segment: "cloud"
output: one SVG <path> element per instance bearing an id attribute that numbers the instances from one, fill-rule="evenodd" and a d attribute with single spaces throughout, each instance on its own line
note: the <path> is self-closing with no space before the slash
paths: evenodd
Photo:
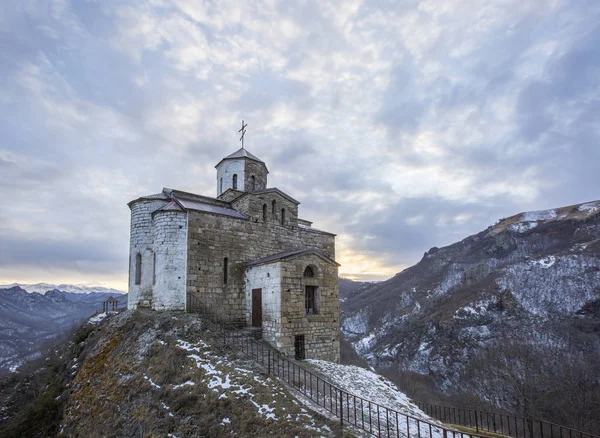
<path id="1" fill-rule="evenodd" d="M 28 2 L 4 6 L 0 19 L 0 72 L 5 79 L 0 86 L 0 194 L 8 201 L 0 212 L 0 275 L 16 279 L 15 270 L 60 283 L 88 275 L 98 281 L 126 284 L 129 213 L 126 203 L 139 195 L 158 192 L 164 186 L 213 195 L 215 163 L 239 147 L 237 130 L 241 119 L 249 123 L 246 147 L 267 162 L 270 183 L 302 201 L 300 216 L 338 234 L 338 256 L 343 273 L 366 279 L 382 279 L 413 263 L 430 247 L 445 245 L 479 231 L 498 218 L 522 211 L 554 207 L 598 198 L 600 79 L 600 6 L 592 0 L 578 2 L 548 1 L 542 9 L 532 2 L 509 0 L 482 3 L 474 0 L 386 2 L 326 1 L 249 3 L 230 1 L 198 3 L 185 0 L 121 1 L 102 2 Z"/>

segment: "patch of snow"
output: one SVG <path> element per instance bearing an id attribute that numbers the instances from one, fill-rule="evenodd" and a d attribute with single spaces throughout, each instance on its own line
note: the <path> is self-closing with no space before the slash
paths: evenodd
<path id="1" fill-rule="evenodd" d="M 221 425 L 230 424 L 231 422 L 231 420 L 227 417 L 223 419 L 221 423 Z"/>
<path id="2" fill-rule="evenodd" d="M 148 381 L 153 387 L 160 389 L 162 387 L 158 385 L 152 381 L 152 379 L 145 375 L 144 374 L 144 379 Z"/>
<path id="3" fill-rule="evenodd" d="M 372 333 L 364 337 L 357 341 L 352 343 L 352 344 L 359 355 L 369 351 L 376 341 L 376 334 L 372 332 Z"/>
<path id="4" fill-rule="evenodd" d="M 491 301 L 492 300 L 487 299 L 485 300 L 480 300 L 470 305 L 465 306 L 460 308 L 456 310 L 454 314 L 453 319 L 459 320 L 468 319 L 472 317 L 477 317 L 486 315 L 488 312 L 488 307 Z"/>
<path id="5" fill-rule="evenodd" d="M 107 312 L 103 312 L 105 313 L 101 313 L 92 317 L 88 320 L 88 323 L 93 324 L 97 324 L 107 317 L 110 314 Z"/>
<path id="6" fill-rule="evenodd" d="M 272 408 L 265 404 L 260 405 L 253 400 L 249 400 L 258 408 L 259 415 L 260 414 L 264 416 L 268 419 L 270 419 L 277 420 L 277 419 L 274 413 L 275 408 Z"/>
<path id="7" fill-rule="evenodd" d="M 553 209 L 551 210 L 543 210 L 539 211 L 527 212 L 522 214 L 521 221 L 525 222 L 529 222 L 549 220 L 555 219 L 557 216 L 557 211 Z"/>
<path id="8" fill-rule="evenodd" d="M 178 389 L 187 386 L 194 386 L 195 384 L 195 383 L 191 381 L 187 381 L 183 383 L 178 385 L 175 385 L 171 388 L 175 389 Z"/>
<path id="9" fill-rule="evenodd" d="M 537 227 L 537 222 L 518 222 L 510 225 L 509 228 L 511 230 L 519 233 L 523 233 Z"/>
<path id="10" fill-rule="evenodd" d="M 368 313 L 366 309 L 362 309 L 355 314 L 346 318 L 342 322 L 342 330 L 345 336 L 348 337 L 366 334 L 367 330 Z"/>
<path id="11" fill-rule="evenodd" d="M 192 344 L 186 341 L 181 340 L 177 340 L 177 346 L 187 351 L 193 351 L 200 352 L 200 349 L 204 349 L 208 348 L 208 345 L 204 342 L 202 341 L 198 342 L 199 346 L 195 346 Z"/>
<path id="12" fill-rule="evenodd" d="M 583 211 L 592 213 L 600 209 L 600 201 L 595 201 L 597 202 L 591 202 L 582 204 L 578 207 L 578 211 Z"/>
<path id="13" fill-rule="evenodd" d="M 554 265 L 556 260 L 555 256 L 551 256 L 553 255 L 546 257 L 536 261 L 534 262 L 540 265 L 544 268 L 549 268 Z"/>
<path id="14" fill-rule="evenodd" d="M 569 250 L 572 252 L 577 250 L 581 251 L 584 250 L 588 247 L 591 242 L 587 242 L 587 243 L 576 244 Z"/>

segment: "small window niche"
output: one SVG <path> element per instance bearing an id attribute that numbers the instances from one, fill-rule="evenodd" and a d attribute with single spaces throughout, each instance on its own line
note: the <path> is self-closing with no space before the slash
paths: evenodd
<path id="1" fill-rule="evenodd" d="M 305 286 L 305 309 L 306 315 L 311 315 L 318 314 L 317 302 L 317 298 L 318 288 L 315 286 Z"/>
<path id="2" fill-rule="evenodd" d="M 227 284 L 228 282 L 228 259 L 226 256 L 223 260 L 223 284 Z"/>
<path id="3" fill-rule="evenodd" d="M 315 277 L 315 273 L 313 267 L 309 266 L 307 266 L 304 271 L 304 272 L 303 276 L 306 278 L 311 278 Z"/>
<path id="4" fill-rule="evenodd" d="M 140 253 L 136 253 L 135 266 L 135 285 L 140 285 L 141 283 L 142 257 Z"/>
<path id="5" fill-rule="evenodd" d="M 237 174 L 234 174 L 233 177 L 232 188 L 235 190 L 237 190 L 237 178 L 238 180 Z"/>
<path id="6" fill-rule="evenodd" d="M 262 212 L 262 216 L 263 222 L 266 222 L 267 220 L 267 204 L 263 204 Z"/>
<path id="7" fill-rule="evenodd" d="M 256 190 L 256 179 L 254 175 L 252 175 L 251 178 L 251 190 L 254 191 Z"/>
<path id="8" fill-rule="evenodd" d="M 303 335 L 295 335 L 294 343 L 295 351 L 295 359 L 297 360 L 301 360 L 305 359 L 305 336 Z"/>

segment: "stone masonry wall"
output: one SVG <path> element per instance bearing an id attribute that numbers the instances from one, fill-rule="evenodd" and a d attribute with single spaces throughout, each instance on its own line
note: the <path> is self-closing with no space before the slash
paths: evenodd
<path id="1" fill-rule="evenodd" d="M 157 212 L 154 216 L 153 224 L 154 234 L 154 246 L 156 260 L 153 293 L 152 308 L 156 310 L 185 310 L 186 302 L 187 234 L 187 212 L 170 211 L 168 212 Z"/>
<path id="2" fill-rule="evenodd" d="M 262 288 L 262 337 L 274 346 L 278 346 L 278 342 L 281 319 L 281 295 L 280 291 L 281 279 L 280 275 L 281 269 L 281 262 L 274 263 L 248 268 L 246 272 L 246 316 L 247 325 L 251 325 L 252 311 L 252 289 Z"/>
<path id="3" fill-rule="evenodd" d="M 337 265 L 333 265 L 314 255 L 309 254 L 290 261 L 282 263 L 281 280 L 282 301 L 281 306 L 281 336 L 278 340 L 277 348 L 286 355 L 293 356 L 295 352 L 294 341 L 296 335 L 305 335 L 305 357 L 339 362 L 340 356 L 340 335 L 338 273 Z M 318 286 L 316 297 L 318 313 L 307 315 L 305 309 L 305 286 Z M 315 273 L 314 278 L 305 278 L 303 275 L 305 268 L 310 265 Z"/>
<path id="4" fill-rule="evenodd" d="M 244 279 L 245 263 L 270 255 L 285 251 L 313 247 L 321 249 L 330 257 L 335 258 L 334 235 L 310 232 L 291 225 L 281 226 L 276 221 L 258 222 L 202 212 L 188 212 L 188 225 L 187 293 L 196 295 L 207 304 L 214 305 L 219 313 L 231 321 L 246 324 L 244 300 L 246 287 Z M 228 282 L 224 285 L 223 270 L 223 260 L 228 257 Z M 260 205 L 262 217 L 262 203 Z"/>
<path id="5" fill-rule="evenodd" d="M 239 211 L 249 216 L 251 221 L 264 223 L 263 216 L 263 205 L 267 204 L 267 217 L 266 222 L 276 226 L 281 226 L 281 209 L 285 209 L 286 213 L 285 224 L 284 226 L 294 228 L 298 226 L 298 205 L 289 201 L 289 200 L 277 193 L 273 193 L 255 194 L 247 194 L 239 199 L 232 202 L 232 206 Z M 275 201 L 275 210 L 273 213 L 272 201 Z"/>
<path id="6" fill-rule="evenodd" d="M 238 159 L 239 160 L 234 159 L 230 160 L 226 160 L 221 163 L 217 170 L 217 196 L 229 189 L 233 189 L 233 175 L 237 174 L 237 190 L 243 190 L 245 178 L 244 171 L 244 160 Z M 223 180 L 222 191 L 220 182 L 222 177 Z"/>
<path id="7" fill-rule="evenodd" d="M 245 184 L 243 190 L 248 191 L 255 191 L 262 190 L 266 189 L 267 185 L 267 171 L 265 165 L 249 159 L 245 159 Z M 255 176 L 255 180 L 254 189 L 252 186 L 252 176 Z"/>
<path id="8" fill-rule="evenodd" d="M 140 200 L 131 205 L 130 245 L 129 264 L 128 308 L 135 308 L 139 306 L 152 306 L 153 284 L 153 245 L 152 212 L 166 205 L 167 201 L 161 200 Z M 139 253 L 142 257 L 141 282 L 140 286 L 135 284 L 136 255 Z"/>

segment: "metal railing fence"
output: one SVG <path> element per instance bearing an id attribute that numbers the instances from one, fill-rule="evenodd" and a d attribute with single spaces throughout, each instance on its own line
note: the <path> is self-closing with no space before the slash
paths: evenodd
<path id="1" fill-rule="evenodd" d="M 416 402 L 417 406 L 431 417 L 446 423 L 474 428 L 477 432 L 481 431 L 492 432 L 516 438 L 600 438 L 600 436 L 587 432 L 566 427 L 542 420 L 500 413 L 432 404 L 421 402 Z"/>
<path id="2" fill-rule="evenodd" d="M 415 438 L 490 438 L 482 433 L 461 432 L 450 427 L 421 419 L 358 396 L 346 391 L 314 372 L 287 358 L 271 347 L 239 332 L 238 328 L 224 320 L 209 306 L 193 295 L 188 295 L 188 311 L 198 313 L 217 327 L 220 341 L 244 354 L 266 369 L 267 373 L 280 379 L 302 395 L 338 418 L 341 426 L 350 425 L 377 437 Z"/>

